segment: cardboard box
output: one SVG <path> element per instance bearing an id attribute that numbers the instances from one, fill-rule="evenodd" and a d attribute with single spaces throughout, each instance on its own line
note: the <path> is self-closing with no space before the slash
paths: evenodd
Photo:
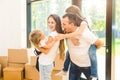
<path id="1" fill-rule="evenodd" d="M 58 57 L 60 57 L 59 54 L 58 54 L 55 59 L 55 65 L 54 70 L 62 70 L 64 62 L 64 60 L 62 60 Z"/>
<path id="2" fill-rule="evenodd" d="M 2 70 L 1 67 L 1 63 L 0 66 L 0 77 L 1 79 L 1 74 Z"/>
<path id="3" fill-rule="evenodd" d="M 30 64 L 32 65 L 36 65 L 36 62 L 37 56 L 31 56 L 30 59 Z"/>
<path id="4" fill-rule="evenodd" d="M 35 65 L 25 65 L 25 77 L 26 79 L 39 80 L 39 72 L 36 70 Z"/>
<path id="5" fill-rule="evenodd" d="M 3 79 L 6 80 L 23 80 L 23 68 L 17 67 L 7 67 L 3 69 Z"/>
<path id="6" fill-rule="evenodd" d="M 8 49 L 8 62 L 15 63 L 27 63 L 28 62 L 28 58 L 27 51 L 26 49 Z"/>
<path id="7" fill-rule="evenodd" d="M 11 67 L 23 67 L 24 68 L 25 67 L 25 63 L 8 63 L 8 66 Z"/>
<path id="8" fill-rule="evenodd" d="M 53 70 L 52 73 L 51 78 L 52 76 L 52 80 L 62 80 L 63 79 L 62 76 L 55 76 L 55 73 L 56 75 L 59 71 L 60 73 L 60 70 Z"/>
<path id="9" fill-rule="evenodd" d="M 3 78 L 3 68 L 5 68 L 7 66 L 8 58 L 7 56 L 0 56 L 0 60 L 1 68 L 1 75 Z"/>

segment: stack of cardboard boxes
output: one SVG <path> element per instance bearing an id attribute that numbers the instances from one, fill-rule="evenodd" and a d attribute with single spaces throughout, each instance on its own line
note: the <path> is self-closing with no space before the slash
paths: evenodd
<path id="1" fill-rule="evenodd" d="M 39 76 L 40 78 L 39 73 L 35 67 L 37 57 L 35 56 L 31 56 L 30 59 L 30 64 L 25 65 L 25 77 L 26 79 L 39 80 Z M 55 66 L 52 72 L 52 76 L 51 74 L 52 80 L 62 80 L 62 76 L 55 76 L 55 74 L 62 70 L 63 66 L 63 62 L 65 61 L 59 59 L 59 55 L 57 55 L 55 59 Z"/>
<path id="2" fill-rule="evenodd" d="M 39 80 L 39 72 L 36 70 L 35 65 L 37 57 L 35 56 L 30 56 L 30 64 L 25 65 L 25 78 L 28 79 L 35 80 Z"/>
<path id="3" fill-rule="evenodd" d="M 2 70 L 1 67 L 1 63 L 0 66 L 0 77 L 1 79 L 1 74 Z"/>
<path id="4" fill-rule="evenodd" d="M 8 49 L 8 63 L 7 68 L 6 66 L 3 70 L 3 79 L 6 80 L 23 80 L 24 76 L 25 63 L 26 64 L 28 62 L 27 51 L 26 49 Z"/>
<path id="5" fill-rule="evenodd" d="M 2 64 L 2 69 L 3 73 L 2 71 L 3 80 L 39 80 L 40 76 L 39 77 L 39 73 L 35 67 L 37 57 L 35 56 L 30 56 L 29 61 L 28 58 L 29 57 L 28 54 L 27 49 L 8 49 L 8 56 L 6 57 L 0 57 L 0 64 Z M 52 76 L 51 74 L 52 80 L 61 80 L 64 78 L 60 76 L 55 76 L 55 74 L 59 72 L 61 69 L 62 71 L 63 66 L 63 62 L 65 61 L 59 59 L 59 54 L 58 54 L 55 59 L 55 66 L 52 72 Z M 3 64 L 4 62 L 4 66 Z M 7 62 L 7 66 L 6 64 Z"/>

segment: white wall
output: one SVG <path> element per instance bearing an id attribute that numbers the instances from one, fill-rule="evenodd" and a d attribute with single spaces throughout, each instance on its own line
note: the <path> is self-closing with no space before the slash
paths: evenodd
<path id="1" fill-rule="evenodd" d="M 25 1 L 27 0 L 0 0 L 0 56 L 6 56 L 7 54 L 8 47 L 9 48 L 25 48 L 26 46 L 26 3 Z"/>

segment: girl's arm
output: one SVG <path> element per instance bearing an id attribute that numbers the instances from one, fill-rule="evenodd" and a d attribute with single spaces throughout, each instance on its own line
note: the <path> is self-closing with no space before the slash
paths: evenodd
<path id="1" fill-rule="evenodd" d="M 39 45 L 34 45 L 37 50 L 45 54 L 47 54 L 48 53 L 50 49 L 48 48 L 39 47 Z"/>
<path id="2" fill-rule="evenodd" d="M 56 37 L 58 41 L 59 40 L 66 38 L 71 38 L 75 36 L 80 36 L 83 32 L 85 28 L 86 26 L 87 28 L 87 23 L 84 23 L 80 25 L 78 29 L 78 30 L 75 31 L 75 32 L 63 34 L 60 34 Z"/>
<path id="3" fill-rule="evenodd" d="M 94 44 L 97 46 L 97 49 L 101 48 L 104 44 L 103 41 L 102 41 L 99 39 L 98 38 Z"/>
<path id="4" fill-rule="evenodd" d="M 56 40 L 57 39 L 51 38 L 53 37 L 49 36 L 47 42 L 44 44 L 47 44 L 41 47 L 39 46 L 41 45 L 36 45 L 35 47 L 40 51 L 45 54 L 47 54 L 53 45 L 55 44 Z"/>

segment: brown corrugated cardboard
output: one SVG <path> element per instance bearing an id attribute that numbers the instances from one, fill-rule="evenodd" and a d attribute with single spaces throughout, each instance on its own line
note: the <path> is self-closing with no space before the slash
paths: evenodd
<path id="1" fill-rule="evenodd" d="M 23 80 L 23 68 L 19 67 L 7 67 L 3 69 L 3 79 L 6 80 Z"/>
<path id="2" fill-rule="evenodd" d="M 8 57 L 6 56 L 0 56 L 0 61 L 1 67 L 2 73 L 1 71 L 1 76 L 3 76 L 3 67 L 4 69 L 7 65 Z"/>
<path id="3" fill-rule="evenodd" d="M 31 56 L 30 59 L 30 64 L 32 65 L 36 65 L 36 62 L 37 56 Z"/>
<path id="4" fill-rule="evenodd" d="M 52 73 L 51 78 L 52 76 L 52 80 L 62 80 L 62 76 L 55 76 L 56 73 L 60 72 L 60 70 L 53 70 Z"/>
<path id="5" fill-rule="evenodd" d="M 36 70 L 35 65 L 25 65 L 25 77 L 26 79 L 39 80 L 39 72 Z"/>
<path id="6" fill-rule="evenodd" d="M 0 77 L 1 79 L 1 74 L 2 70 L 1 67 L 1 63 L 0 66 Z"/>
<path id="7" fill-rule="evenodd" d="M 27 50 L 25 49 L 8 49 L 8 62 L 15 63 L 27 63 L 28 61 Z"/>
<path id="8" fill-rule="evenodd" d="M 8 63 L 8 66 L 11 67 L 25 67 L 25 63 Z"/>
<path id="9" fill-rule="evenodd" d="M 64 62 L 64 60 L 62 60 L 58 57 L 60 57 L 59 54 L 58 54 L 55 59 L 55 65 L 54 70 L 62 70 Z"/>

